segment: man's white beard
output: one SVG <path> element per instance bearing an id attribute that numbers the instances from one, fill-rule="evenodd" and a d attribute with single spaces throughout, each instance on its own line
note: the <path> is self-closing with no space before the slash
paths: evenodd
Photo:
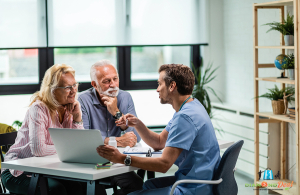
<path id="1" fill-rule="evenodd" d="M 98 89 L 100 94 L 106 95 L 112 97 L 116 97 L 117 96 L 119 92 L 119 88 L 118 87 L 110 88 L 105 91 L 102 90 L 100 86 L 97 86 Z M 116 92 L 108 93 L 112 91 L 114 91 Z"/>

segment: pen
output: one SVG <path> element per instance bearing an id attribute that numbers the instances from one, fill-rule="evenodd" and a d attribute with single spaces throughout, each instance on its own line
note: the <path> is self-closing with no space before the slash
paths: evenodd
<path id="1" fill-rule="evenodd" d="M 107 162 L 103 164 L 101 165 L 103 166 L 110 163 L 111 162 Z"/>
<path id="2" fill-rule="evenodd" d="M 128 127 L 128 119 L 126 119 L 126 127 Z"/>

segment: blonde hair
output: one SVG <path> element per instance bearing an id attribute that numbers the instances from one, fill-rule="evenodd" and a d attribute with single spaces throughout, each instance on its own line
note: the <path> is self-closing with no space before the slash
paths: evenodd
<path id="1" fill-rule="evenodd" d="M 54 95 L 54 91 L 58 85 L 62 74 L 71 73 L 75 78 L 75 71 L 72 67 L 65 64 L 55 64 L 47 70 L 43 79 L 41 86 L 40 91 L 35 92 L 31 98 L 31 100 L 30 107 L 35 101 L 39 100 L 43 102 L 47 107 L 49 110 L 52 120 L 54 119 L 55 114 L 58 107 L 61 106 L 57 100 L 56 100 Z"/>

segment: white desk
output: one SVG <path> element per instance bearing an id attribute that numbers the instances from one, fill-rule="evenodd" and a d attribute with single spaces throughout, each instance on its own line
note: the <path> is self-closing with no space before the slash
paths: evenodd
<path id="1" fill-rule="evenodd" d="M 224 149 L 229 147 L 233 144 L 235 143 L 232 141 L 230 141 L 218 140 L 219 145 L 220 149 Z"/>
<path id="2" fill-rule="evenodd" d="M 18 170 L 35 173 L 65 177 L 75 178 L 79 179 L 90 180 L 95 180 L 104 178 L 136 170 L 139 169 L 131 166 L 126 166 L 122 164 L 117 164 L 113 165 L 110 169 L 103 169 L 95 170 L 95 164 L 68 163 L 64 163 L 59 160 L 57 155 L 50 155 L 52 156 L 38 157 L 34 157 L 5 162 L 1 164 L 3 168 L 13 169 Z"/>
<path id="3" fill-rule="evenodd" d="M 136 170 L 138 170 L 138 168 L 130 166 L 126 166 L 122 164 L 117 164 L 113 165 L 110 169 L 105 169 L 95 170 L 95 165 L 91 164 L 69 163 L 60 162 L 57 155 L 50 155 L 52 156 L 40 157 L 34 157 L 5 162 L 1 162 L 2 168 L 12 169 L 35 173 L 31 180 L 32 180 L 30 187 L 33 189 L 29 189 L 29 194 L 34 194 L 37 185 L 39 181 L 39 177 L 43 175 L 50 176 L 54 176 L 68 178 L 77 180 L 86 181 L 88 184 L 87 194 L 98 194 L 99 192 L 95 186 L 97 185 L 96 181 L 100 179 L 124 173 Z M 220 149 L 227 148 L 235 142 L 233 142 L 218 140 L 219 145 Z M 143 141 L 139 144 L 143 147 L 148 147 Z M 100 192 L 106 194 L 102 186 Z M 160 154 L 155 154 L 155 157 L 160 156 Z M 120 148 L 120 152 L 124 149 Z"/>
<path id="4" fill-rule="evenodd" d="M 233 144 L 234 142 L 232 141 L 218 140 L 218 142 L 220 149 L 224 149 L 227 148 Z M 146 147 L 150 147 L 142 140 L 138 143 L 136 144 L 140 144 L 137 146 Z"/>

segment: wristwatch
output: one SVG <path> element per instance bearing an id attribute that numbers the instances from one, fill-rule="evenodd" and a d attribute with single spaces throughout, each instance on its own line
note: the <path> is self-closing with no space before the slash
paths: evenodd
<path id="1" fill-rule="evenodd" d="M 78 122 L 73 120 L 73 123 L 78 125 L 82 125 L 83 123 L 83 121 L 82 118 L 80 122 Z"/>
<path id="2" fill-rule="evenodd" d="M 122 118 L 122 113 L 119 111 L 117 111 L 115 115 L 112 117 L 116 120 L 118 120 L 121 116 Z"/>
<path id="3" fill-rule="evenodd" d="M 129 155 L 127 155 L 124 161 L 124 163 L 126 166 L 130 166 L 131 164 L 131 156 Z"/>

